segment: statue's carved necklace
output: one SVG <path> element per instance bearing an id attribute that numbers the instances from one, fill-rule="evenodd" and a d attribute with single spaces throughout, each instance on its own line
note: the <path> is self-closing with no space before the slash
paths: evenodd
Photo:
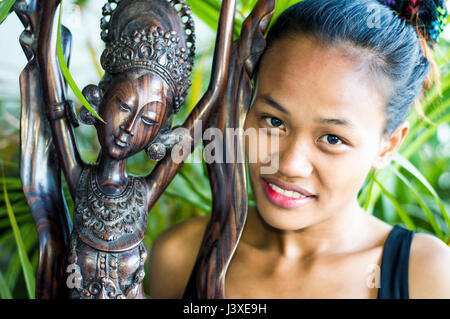
<path id="1" fill-rule="evenodd" d="M 144 237 L 147 225 L 146 184 L 141 178 L 130 176 L 127 184 L 123 192 L 118 195 L 107 195 L 102 192 L 96 179 L 94 169 L 96 167 L 91 165 L 84 169 L 81 175 L 77 190 L 77 194 L 75 202 L 74 225 L 82 241 L 94 248 L 106 251 L 116 252 L 130 249 L 135 247 L 141 242 Z"/>
<path id="2" fill-rule="evenodd" d="M 71 236 L 68 273 L 67 284 L 72 290 L 72 298 L 99 298 L 103 299 L 116 298 L 145 298 L 143 292 L 142 281 L 145 275 L 144 266 L 147 255 L 145 248 L 142 242 L 147 226 L 146 183 L 139 177 L 130 177 L 124 191 L 118 195 L 107 195 L 102 192 L 95 177 L 95 171 L 96 166 L 90 165 L 83 170 L 79 180 L 75 202 L 74 223 L 74 230 Z"/>

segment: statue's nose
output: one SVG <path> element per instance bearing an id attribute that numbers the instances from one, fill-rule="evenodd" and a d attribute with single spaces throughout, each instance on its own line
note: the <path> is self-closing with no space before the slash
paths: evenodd
<path id="1" fill-rule="evenodd" d="M 120 128 L 127 133 L 132 136 L 134 136 L 135 123 L 136 121 L 137 116 L 135 114 L 128 122 L 123 124 Z"/>

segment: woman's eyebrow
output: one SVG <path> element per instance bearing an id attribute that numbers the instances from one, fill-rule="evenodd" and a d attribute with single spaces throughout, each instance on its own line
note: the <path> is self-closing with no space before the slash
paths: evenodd
<path id="1" fill-rule="evenodd" d="M 354 124 L 350 121 L 346 119 L 340 118 L 316 118 L 315 121 L 321 124 L 337 125 L 344 126 L 352 128 L 354 127 Z M 261 98 L 265 103 L 274 108 L 290 116 L 290 112 L 273 99 L 270 95 L 266 94 L 261 96 Z"/>
<path id="2" fill-rule="evenodd" d="M 346 126 L 352 128 L 354 127 L 354 124 L 348 120 L 341 118 L 315 118 L 314 121 L 321 124 L 338 125 L 342 126 Z"/>
<path id="3" fill-rule="evenodd" d="M 290 112 L 283 107 L 270 96 L 271 95 L 266 94 L 261 97 L 261 98 L 265 103 L 280 111 L 285 114 L 290 115 Z"/>

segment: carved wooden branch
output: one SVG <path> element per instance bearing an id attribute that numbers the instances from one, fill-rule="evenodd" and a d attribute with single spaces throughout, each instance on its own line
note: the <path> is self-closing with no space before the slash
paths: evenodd
<path id="1" fill-rule="evenodd" d="M 32 0 L 17 1 L 13 7 L 23 24 L 25 28 L 20 38 L 20 42 L 28 60 L 28 64 L 20 75 L 21 99 L 22 108 L 21 113 L 21 133 L 20 168 L 23 190 L 35 222 L 38 234 L 40 254 L 36 279 L 36 298 L 56 298 L 67 297 L 67 289 L 64 278 L 65 262 L 65 254 L 69 245 L 69 235 L 72 227 L 66 204 L 62 193 L 61 180 L 61 171 L 50 128 L 45 112 L 47 106 L 44 99 L 43 90 L 40 79 L 40 65 L 37 58 L 39 31 L 41 30 L 42 18 L 44 10 L 44 1 Z M 62 35 L 63 49 L 68 60 L 70 54 L 70 47 L 71 35 L 66 28 Z M 61 82 L 61 89 L 65 86 Z"/>
<path id="2" fill-rule="evenodd" d="M 252 88 L 251 78 L 265 47 L 264 35 L 273 14 L 276 0 L 260 0 L 249 17 L 244 22 L 240 38 L 233 45 L 230 61 L 230 70 L 226 92 L 224 97 L 220 102 L 220 112 L 217 117 L 212 118 L 208 126 L 220 128 L 224 133 L 223 162 L 208 164 L 208 171 L 213 197 L 213 209 L 210 221 L 207 227 L 193 273 L 195 277 L 191 282 L 195 285 L 194 289 L 198 294 L 198 298 L 225 298 L 225 275 L 233 254 L 236 248 L 244 226 L 247 214 L 247 184 L 245 163 L 238 158 L 239 154 L 244 154 L 244 137 L 240 133 L 236 139 L 232 136 L 228 136 L 226 128 L 243 128 L 246 115 L 251 102 Z M 225 162 L 229 153 L 234 154 L 234 161 L 230 163 Z"/>
<path id="3" fill-rule="evenodd" d="M 40 68 L 40 76 L 44 100 L 46 104 L 46 112 L 47 118 L 52 117 L 59 112 L 65 114 L 70 108 L 66 103 L 66 87 L 63 75 L 62 75 L 57 57 L 56 48 L 57 29 L 55 21 L 56 10 L 61 0 L 46 0 L 41 2 L 43 7 L 41 22 L 38 37 L 37 58 Z M 76 189 L 76 185 L 83 169 L 84 165 L 77 148 L 75 135 L 72 124 L 69 116 L 65 116 L 61 120 L 51 121 L 50 125 L 52 129 L 54 142 L 57 152 L 72 198 L 75 198 Z"/>

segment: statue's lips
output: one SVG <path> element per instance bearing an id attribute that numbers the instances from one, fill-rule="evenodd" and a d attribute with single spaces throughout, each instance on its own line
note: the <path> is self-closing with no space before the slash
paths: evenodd
<path id="1" fill-rule="evenodd" d="M 118 146 L 122 148 L 129 146 L 129 143 L 126 142 L 122 140 L 117 137 L 114 136 L 114 143 Z"/>

